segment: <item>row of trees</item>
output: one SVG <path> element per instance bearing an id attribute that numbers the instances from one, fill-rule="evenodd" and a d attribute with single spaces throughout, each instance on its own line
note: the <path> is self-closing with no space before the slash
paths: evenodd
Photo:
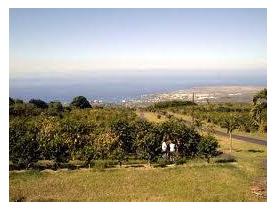
<path id="1" fill-rule="evenodd" d="M 61 102 L 59 101 L 51 101 L 48 103 L 40 99 L 32 99 L 27 102 L 25 102 L 21 99 L 17 99 L 9 98 L 10 115 L 13 116 L 34 116 L 39 115 L 43 112 L 47 114 L 52 116 L 61 115 L 63 111 L 69 111 L 74 108 L 78 108 L 83 109 L 88 108 L 92 108 L 92 107 L 87 99 L 83 96 L 78 96 L 74 98 L 73 98 L 72 102 L 67 106 L 63 106 Z"/>
<path id="2" fill-rule="evenodd" d="M 194 106 L 186 106 L 182 108 L 177 107 L 173 107 L 167 110 L 177 113 L 180 113 L 192 116 L 193 122 L 202 123 L 212 123 L 221 127 L 228 128 L 226 127 L 227 123 L 225 122 L 231 122 L 233 121 L 237 123 L 236 129 L 246 132 L 256 132 L 265 133 L 267 130 L 267 90 L 265 89 L 257 93 L 253 98 L 253 104 L 236 103 L 214 104 L 210 104 Z"/>
<path id="3" fill-rule="evenodd" d="M 193 106 L 197 105 L 197 104 L 191 101 L 174 100 L 170 100 L 172 101 L 166 101 L 155 103 L 155 104 L 148 107 L 147 110 L 154 112 L 154 111 L 158 111 L 159 109 L 174 108 L 172 107 L 176 108 L 184 106 Z"/>
<path id="4" fill-rule="evenodd" d="M 209 160 L 209 158 L 218 154 L 218 143 L 216 139 L 210 136 L 200 136 L 197 131 L 185 125 L 182 121 L 172 120 L 159 124 L 154 124 L 138 118 L 132 110 L 121 108 L 106 108 L 104 109 L 75 109 L 65 113 L 62 117 L 56 116 L 50 116 L 43 113 L 36 116 L 15 116 L 10 119 L 10 161 L 23 167 L 28 167 L 30 164 L 39 160 L 54 160 L 58 162 L 66 162 L 70 160 L 84 160 L 89 164 L 92 160 L 105 159 L 116 159 L 120 161 L 131 156 L 150 161 L 155 161 L 162 156 L 161 151 L 161 146 L 163 138 L 167 134 L 173 142 L 177 144 L 177 156 L 180 158 L 200 156 Z"/>

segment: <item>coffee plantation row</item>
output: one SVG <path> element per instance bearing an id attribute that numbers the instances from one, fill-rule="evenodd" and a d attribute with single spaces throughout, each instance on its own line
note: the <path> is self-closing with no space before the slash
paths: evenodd
<path id="1" fill-rule="evenodd" d="M 188 126 L 182 121 L 172 118 L 165 122 L 159 124 L 151 123 L 137 116 L 132 109 L 120 107 L 98 108 L 91 108 L 88 106 L 80 107 L 76 105 L 72 105 L 64 108 L 60 102 L 53 102 L 45 104 L 38 100 L 26 103 L 19 100 L 10 99 L 9 149 L 10 163 L 20 169 L 31 167 L 38 161 L 43 160 L 52 160 L 58 163 L 66 163 L 75 160 L 84 161 L 88 167 L 94 161 L 111 159 L 120 163 L 131 158 L 153 162 L 157 162 L 162 160 L 162 152 L 161 147 L 164 137 L 168 136 L 171 141 L 177 145 L 176 155 L 176 160 L 198 157 L 204 158 L 209 162 L 210 157 L 218 155 L 218 143 L 216 139 L 209 135 L 201 135 L 193 128 Z"/>

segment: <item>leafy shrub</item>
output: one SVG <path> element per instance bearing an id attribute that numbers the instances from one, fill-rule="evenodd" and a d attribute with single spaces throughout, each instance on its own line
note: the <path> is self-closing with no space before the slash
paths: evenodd
<path id="1" fill-rule="evenodd" d="M 149 128 L 149 131 L 146 131 L 146 132 L 142 137 L 140 140 L 139 137 L 136 141 L 137 145 L 137 154 L 138 154 L 140 158 L 148 160 L 149 162 L 154 161 L 161 155 L 161 145 L 162 139 L 160 134 L 158 130 L 158 128 L 154 127 L 153 128 Z"/>
<path id="2" fill-rule="evenodd" d="M 51 101 L 48 105 L 48 114 L 52 116 L 61 115 L 61 114 L 63 111 L 63 106 L 61 102 L 57 101 Z"/>
<path id="3" fill-rule="evenodd" d="M 165 101 L 156 103 L 148 108 L 148 109 L 152 111 L 158 109 L 168 108 L 172 107 L 189 106 L 197 105 L 197 104 L 191 101 L 174 100 L 170 101 Z"/>
<path id="4" fill-rule="evenodd" d="M 70 106 L 82 109 L 86 108 L 90 108 L 92 107 L 87 99 L 83 96 L 78 96 L 74 98 L 73 97 L 72 103 L 71 101 Z"/>
<path id="5" fill-rule="evenodd" d="M 41 152 L 40 147 L 40 146 L 37 139 L 38 129 L 36 126 L 35 122 L 29 119 L 23 118 L 16 118 L 12 120 L 11 119 L 9 126 L 9 158 L 13 163 L 23 167 L 25 168 L 29 166 L 32 162 L 36 162 L 40 157 Z"/>
<path id="6" fill-rule="evenodd" d="M 43 109 L 48 108 L 48 104 L 42 100 L 38 99 L 32 99 L 28 102 L 31 104 L 32 104 L 38 108 L 42 108 Z"/>
<path id="7" fill-rule="evenodd" d="M 28 117 L 40 115 L 43 111 L 43 109 L 39 108 L 32 104 L 28 103 L 17 103 L 10 105 L 9 110 L 10 117 L 11 116 L 23 116 Z"/>
<path id="8" fill-rule="evenodd" d="M 198 146 L 198 154 L 202 157 L 206 159 L 208 163 L 210 162 L 210 158 L 218 155 L 218 149 L 219 145 L 217 140 L 212 136 L 205 136 L 204 138 L 203 136 Z"/>
<path id="9" fill-rule="evenodd" d="M 171 141 L 175 143 L 177 146 L 178 156 L 181 157 L 192 157 L 196 155 L 197 155 L 198 151 L 197 147 L 201 139 L 201 137 L 195 129 L 191 128 L 184 123 L 183 121 L 179 120 L 171 120 L 165 122 L 161 124 L 160 128 L 161 138 L 167 135 L 169 136 Z"/>
<path id="10" fill-rule="evenodd" d="M 129 153 L 133 152 L 134 148 L 134 141 L 135 137 L 134 128 L 130 123 L 129 121 L 125 120 L 117 120 L 112 123 L 111 128 L 112 132 L 116 134 L 118 137 L 121 147 L 124 151 L 125 153 Z"/>

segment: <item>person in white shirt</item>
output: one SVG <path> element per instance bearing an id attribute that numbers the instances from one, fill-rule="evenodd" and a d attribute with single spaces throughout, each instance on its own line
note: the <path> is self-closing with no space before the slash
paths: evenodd
<path id="1" fill-rule="evenodd" d="M 163 158 L 166 158 L 167 154 L 167 144 L 164 140 L 162 143 L 162 146 Z"/>
<path id="2" fill-rule="evenodd" d="M 175 151 L 176 145 L 175 144 L 171 142 L 170 145 L 170 160 L 173 161 L 174 161 L 175 152 L 176 150 Z"/>

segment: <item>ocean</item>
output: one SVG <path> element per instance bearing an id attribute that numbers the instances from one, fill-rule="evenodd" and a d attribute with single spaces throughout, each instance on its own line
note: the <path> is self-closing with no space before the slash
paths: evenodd
<path id="1" fill-rule="evenodd" d="M 70 102 L 73 97 L 81 95 L 87 97 L 88 100 L 102 100 L 105 102 L 119 102 L 119 101 L 139 98 L 141 95 L 157 93 L 162 93 L 171 91 L 187 89 L 192 87 L 216 85 L 254 85 L 267 86 L 266 74 L 261 73 L 245 75 L 221 74 L 202 75 L 188 74 L 172 74 L 124 75 L 98 75 L 87 73 L 86 74 L 74 75 L 54 74 L 56 75 L 40 74 L 30 74 L 19 77 L 10 76 L 9 84 L 10 92 L 10 97 L 26 100 L 33 98 L 38 98 L 46 101 L 57 100 L 64 102 Z"/>

